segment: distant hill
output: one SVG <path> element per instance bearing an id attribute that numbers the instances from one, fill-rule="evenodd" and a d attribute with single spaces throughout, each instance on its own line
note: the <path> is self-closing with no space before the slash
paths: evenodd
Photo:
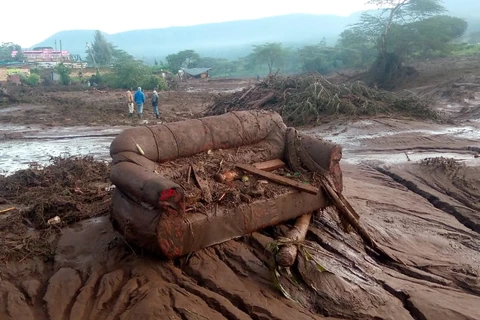
<path id="1" fill-rule="evenodd" d="M 346 26 L 357 21 L 359 13 L 348 17 L 342 17 L 331 15 L 317 15 L 296 14 L 259 19 L 238 21 L 182 27 L 173 27 L 158 29 L 135 30 L 113 34 L 105 34 L 107 40 L 122 49 L 138 57 L 153 57 L 162 58 L 171 53 L 175 53 L 181 50 L 194 49 L 202 55 L 235 58 L 250 53 L 252 44 L 260 44 L 268 41 L 273 42 L 282 42 L 289 45 L 301 45 L 307 43 L 318 43 L 324 37 L 333 44 L 336 39 Z M 75 54 L 85 55 L 85 43 L 93 40 L 94 30 L 72 30 L 59 32 L 34 46 L 53 46 L 55 39 L 62 40 L 63 48 Z"/>
<path id="2" fill-rule="evenodd" d="M 166 55 L 187 49 L 193 49 L 203 56 L 220 57 L 234 59 L 246 55 L 251 52 L 251 45 L 267 42 L 281 42 L 287 45 L 296 46 L 318 43 L 324 36 L 329 44 L 333 45 L 342 31 L 350 24 L 357 22 L 361 13 L 357 12 L 349 16 L 294 14 L 253 20 L 247 20 L 182 27 L 173 27 L 158 29 L 135 30 L 113 34 L 105 34 L 106 38 L 115 45 L 133 55 L 144 60 L 163 59 Z M 62 41 L 63 49 L 68 50 L 74 54 L 85 55 L 85 43 L 93 40 L 94 30 L 73 30 L 59 32 L 34 46 L 54 46 L 55 39 Z M 480 0 L 444 0 L 444 4 L 449 11 L 450 15 L 466 18 L 470 25 L 469 32 L 480 31 Z"/>

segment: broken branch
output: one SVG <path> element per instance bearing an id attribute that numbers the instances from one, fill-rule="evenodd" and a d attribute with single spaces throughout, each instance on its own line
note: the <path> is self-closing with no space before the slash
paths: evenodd
<path id="1" fill-rule="evenodd" d="M 310 224 L 312 213 L 310 213 L 302 216 L 297 219 L 295 224 L 293 228 L 289 231 L 286 237 L 293 242 L 299 242 L 304 241 Z M 292 266 L 296 259 L 298 251 L 298 246 L 292 243 L 281 247 L 275 258 L 278 264 L 283 267 L 288 267 Z"/>
<path id="2" fill-rule="evenodd" d="M 236 167 L 253 174 L 260 176 L 264 178 L 282 185 L 289 186 L 297 189 L 314 195 L 318 195 L 318 189 L 312 185 L 306 184 L 301 183 L 275 174 L 258 169 L 253 166 L 245 164 L 236 164 Z"/>

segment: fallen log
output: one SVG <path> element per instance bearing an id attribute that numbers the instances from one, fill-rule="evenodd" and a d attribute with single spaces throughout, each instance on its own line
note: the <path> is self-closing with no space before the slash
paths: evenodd
<path id="1" fill-rule="evenodd" d="M 300 242 L 304 241 L 310 224 L 312 213 L 309 213 L 297 218 L 296 222 L 294 226 L 288 233 L 285 237 L 293 243 L 287 244 L 281 247 L 275 258 L 278 265 L 282 267 L 291 267 L 294 263 L 296 259 L 298 251 L 298 247 L 294 242 Z"/>
<path id="2" fill-rule="evenodd" d="M 253 91 L 258 87 L 255 86 L 250 87 L 239 99 L 238 102 L 242 101 L 249 93 Z"/>
<path id="3" fill-rule="evenodd" d="M 294 180 L 268 172 L 258 169 L 253 166 L 245 164 L 236 164 L 236 167 L 253 174 L 260 176 L 264 178 L 283 185 L 292 187 L 297 189 L 314 195 L 318 195 L 318 188 L 308 184 L 303 184 Z"/>
<path id="4" fill-rule="evenodd" d="M 261 99 L 252 102 L 248 105 L 251 105 L 251 109 L 255 109 L 260 107 L 264 105 L 267 102 L 274 97 L 275 93 L 276 92 L 270 92 L 270 93 Z"/>

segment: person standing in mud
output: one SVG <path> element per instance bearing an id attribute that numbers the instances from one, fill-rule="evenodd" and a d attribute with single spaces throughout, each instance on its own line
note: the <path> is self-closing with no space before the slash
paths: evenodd
<path id="1" fill-rule="evenodd" d="M 158 107 L 159 103 L 159 96 L 156 90 L 154 90 L 151 99 L 151 101 L 154 113 L 157 119 L 159 119 L 159 111 Z"/>
<path id="2" fill-rule="evenodd" d="M 129 112 L 129 117 L 131 118 L 133 117 L 134 105 L 134 100 L 133 95 L 131 91 L 132 90 L 128 90 L 126 96 L 127 100 L 127 104 Z"/>
<path id="3" fill-rule="evenodd" d="M 134 99 L 136 105 L 137 111 L 137 115 L 140 120 L 142 117 L 143 111 L 143 107 L 145 100 L 145 96 L 141 89 L 141 87 L 138 87 L 137 91 L 135 92 Z"/>

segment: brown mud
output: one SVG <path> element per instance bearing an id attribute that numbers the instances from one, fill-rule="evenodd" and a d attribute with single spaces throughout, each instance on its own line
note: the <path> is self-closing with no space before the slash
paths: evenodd
<path id="1" fill-rule="evenodd" d="M 375 260 L 364 251 L 362 241 L 354 234 L 345 234 L 339 226 L 336 216 L 330 212 L 324 212 L 316 215 L 307 235 L 308 240 L 291 274 L 282 274 L 279 279 L 283 290 L 290 294 L 290 299 L 283 297 L 281 292 L 275 288 L 270 269 L 271 257 L 269 245 L 282 230 L 281 226 L 202 250 L 184 258 L 174 261 L 163 261 L 125 243 L 120 234 L 114 232 L 107 216 L 87 220 L 63 229 L 54 250 L 54 258 L 46 262 L 39 257 L 27 257 L 20 262 L 8 261 L 0 269 L 2 280 L 0 284 L 3 299 L 0 308 L 2 319 L 175 319 L 323 319 L 329 316 L 339 319 L 479 319 L 480 285 L 478 281 L 480 240 L 479 234 L 462 225 L 452 216 L 434 207 L 425 199 L 375 169 L 345 165 L 345 193 L 361 216 L 362 224 L 393 254 L 406 264 L 393 264 Z"/>
<path id="2" fill-rule="evenodd" d="M 36 88 L 20 87 L 7 87 L 9 94 L 16 97 L 17 102 L 4 107 L 0 106 L 0 122 L 4 123 L 25 124 L 39 124 L 52 127 L 57 126 L 71 126 L 86 125 L 90 126 L 109 125 L 135 125 L 139 123 L 135 110 L 133 119 L 129 118 L 125 95 L 126 91 L 109 89 L 101 90 L 78 88 L 74 91 L 63 91 L 63 87 L 54 87 L 49 89 L 52 91 L 46 91 L 41 87 Z M 198 113 L 204 111 L 209 105 L 214 94 L 205 90 L 191 91 L 186 88 L 184 90 L 159 92 L 161 120 L 167 122 L 183 120 L 187 118 L 198 117 Z M 150 103 L 151 91 L 145 91 L 146 97 L 143 112 L 143 120 L 157 121 Z M 218 86 L 221 91 L 223 86 Z M 212 84 L 212 88 L 217 87 Z"/>
<path id="3" fill-rule="evenodd" d="M 480 194 L 480 167 L 477 162 L 480 146 L 476 116 L 480 112 L 475 89 L 455 87 L 457 81 L 479 81 L 475 78 L 461 80 L 468 68 L 442 74 L 442 62 L 437 64 L 425 63 L 425 69 L 435 75 L 433 87 L 425 88 L 430 80 L 423 73 L 408 90 L 440 96 L 442 91 L 455 90 L 438 103 L 438 108 L 449 109 L 453 118 L 449 125 L 383 116 L 366 120 L 350 119 L 336 120 L 307 131 L 329 139 L 345 147 L 341 164 L 344 176 L 344 193 L 361 217 L 360 222 L 384 249 L 404 263 L 384 261 L 366 252 L 362 241 L 355 233 L 344 233 L 337 215 L 331 209 L 315 214 L 295 265 L 287 272 L 272 273 L 272 251 L 277 237 L 283 235 L 293 222 L 211 247 L 174 261 L 164 261 L 126 243 L 120 234 L 114 231 L 103 203 L 110 195 L 107 166 L 83 160 L 76 165 L 66 160 L 43 172 L 18 173 L 0 180 L 0 186 L 22 186 L 1 192 L 0 211 L 13 206 L 18 209 L 0 214 L 0 239 L 4 264 L 0 265 L 0 319 L 322 319 L 440 319 L 467 320 L 480 319 L 480 243 L 478 206 Z M 79 124 L 123 124 L 122 92 L 102 94 L 119 100 L 118 106 L 107 110 L 115 115 L 102 117 L 82 104 L 76 120 L 69 121 L 61 117 L 62 105 L 52 104 L 42 120 L 35 122 L 34 116 L 18 111 L 0 113 L 0 122 L 33 123 L 68 126 L 73 122 Z M 161 93 L 170 99 L 172 117 L 194 117 L 209 106 L 214 89 L 202 82 L 198 89 L 191 82 L 178 92 Z M 44 217 L 60 216 L 62 224 L 53 225 L 31 218 L 31 208 L 44 200 L 74 202 L 81 206 L 61 211 L 62 206 L 55 202 L 54 209 L 45 206 Z M 177 110 L 177 100 L 191 95 L 198 98 L 185 98 L 185 110 Z M 234 84 L 215 83 L 223 90 L 234 89 Z M 64 92 L 51 94 L 77 95 L 80 100 L 87 93 Z M 218 169 L 218 158 L 210 173 Z M 459 159 L 430 159 L 442 156 Z M 237 88 L 247 87 L 244 80 Z M 473 75 L 480 75 L 472 66 Z M 39 181 L 32 184 L 32 176 Z"/>

